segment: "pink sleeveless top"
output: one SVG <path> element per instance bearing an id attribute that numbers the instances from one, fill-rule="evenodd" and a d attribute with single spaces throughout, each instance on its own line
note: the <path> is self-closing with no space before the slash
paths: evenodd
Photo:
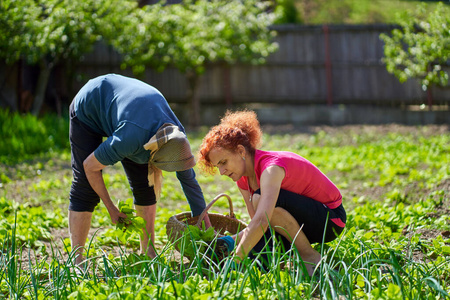
<path id="1" fill-rule="evenodd" d="M 293 192 L 313 199 L 322 203 L 331 209 L 337 208 L 342 202 L 342 195 L 338 189 L 325 174 L 324 174 L 314 165 L 306 159 L 295 153 L 282 151 L 268 151 L 256 150 L 255 155 L 255 169 L 258 185 L 260 185 L 260 178 L 264 170 L 270 166 L 276 165 L 285 169 L 285 177 L 282 182 L 281 189 Z M 249 190 L 249 186 L 247 181 L 247 177 L 242 177 L 236 182 L 239 188 L 245 190 Z M 255 192 L 250 190 L 251 193 Z"/>

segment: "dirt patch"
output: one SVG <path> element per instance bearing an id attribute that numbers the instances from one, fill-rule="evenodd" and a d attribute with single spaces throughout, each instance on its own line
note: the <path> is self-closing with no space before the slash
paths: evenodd
<path id="1" fill-rule="evenodd" d="M 407 247 L 404 252 L 411 255 L 411 258 L 415 261 L 419 262 L 423 262 L 434 261 L 438 256 L 431 250 L 435 247 L 432 246 L 432 241 L 441 236 L 448 246 L 450 243 L 450 230 L 440 230 L 425 228 L 415 228 L 414 224 L 411 224 L 404 227 L 401 234 L 410 239 L 415 235 L 419 235 L 419 243 L 413 250 L 411 247 Z M 427 218 L 434 219 L 438 219 L 444 216 L 450 216 L 450 201 L 446 201 L 436 207 L 435 211 L 426 215 Z M 450 227 L 450 220 L 447 220 L 447 223 Z"/>
<path id="2" fill-rule="evenodd" d="M 410 229 L 410 226 L 406 226 L 401 233 L 408 238 L 412 238 L 412 236 L 419 234 L 420 238 L 420 243 L 413 248 L 409 245 L 405 248 L 404 253 L 409 256 L 413 261 L 426 263 L 430 261 L 434 261 L 438 255 L 431 250 L 432 240 L 436 239 L 438 236 L 442 236 L 444 239 L 450 239 L 450 231 L 446 230 L 444 231 L 428 229 L 421 228 L 419 229 Z M 446 244 L 450 245 L 450 241 Z"/>
<path id="3" fill-rule="evenodd" d="M 43 261 L 50 263 L 56 259 L 61 264 L 68 264 L 70 267 L 69 254 L 66 249 L 64 243 L 65 239 L 69 238 L 69 233 L 67 228 L 51 229 L 52 241 L 41 241 L 43 247 L 38 249 L 31 249 L 23 247 L 21 251 L 20 260 L 23 269 L 28 270 L 29 268 L 29 261 L 34 266 Z M 100 246 L 106 253 L 111 254 L 115 257 L 127 257 L 133 253 L 139 256 L 139 249 L 133 250 L 135 249 L 113 246 Z M 165 254 L 166 258 L 174 263 L 178 263 L 182 262 L 187 265 L 190 261 L 186 258 L 182 258 L 179 252 L 175 250 L 169 250 L 171 251 L 170 255 Z M 101 235 L 104 229 L 100 228 L 90 228 L 89 237 Z M 156 248 L 159 254 L 162 250 L 162 246 L 157 245 Z"/>
<path id="4" fill-rule="evenodd" d="M 358 135 L 379 136 L 385 135 L 392 132 L 395 132 L 403 135 L 410 134 L 417 136 L 429 137 L 444 134 L 448 134 L 450 131 L 450 125 L 437 125 L 415 126 L 402 125 L 398 124 L 374 125 L 355 125 L 333 126 L 298 126 L 291 124 L 286 125 L 280 125 L 276 126 L 272 125 L 263 125 L 262 128 L 263 132 L 269 134 L 276 134 L 303 133 L 308 135 L 315 134 L 322 131 L 332 136 L 341 135 L 348 136 L 352 134 Z"/>

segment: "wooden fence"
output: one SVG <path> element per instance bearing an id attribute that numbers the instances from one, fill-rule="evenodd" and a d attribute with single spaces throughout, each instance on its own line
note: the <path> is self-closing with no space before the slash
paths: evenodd
<path id="1" fill-rule="evenodd" d="M 382 60 L 383 56 L 383 43 L 379 37 L 381 33 L 388 33 L 395 27 L 388 25 L 360 25 L 300 26 L 274 26 L 277 33 L 276 41 L 279 45 L 279 50 L 270 56 L 266 64 L 257 66 L 238 64 L 231 66 L 217 64 L 209 65 L 201 80 L 199 95 L 202 103 L 202 119 L 205 124 L 214 124 L 226 108 L 247 106 L 254 109 L 259 108 L 260 115 L 265 117 L 267 122 L 326 123 L 335 124 L 349 122 L 365 122 L 371 118 L 370 111 L 378 111 L 377 116 L 371 123 L 394 122 L 417 124 L 422 123 L 450 123 L 450 89 L 431 88 L 431 93 L 427 95 L 416 80 L 410 80 L 402 84 L 392 75 L 387 72 Z M 133 76 L 130 70 L 120 69 L 121 58 L 112 48 L 99 43 L 77 66 L 76 72 L 78 76 L 74 82 L 66 83 L 63 70 L 54 70 L 47 92 L 47 104 L 56 103 L 57 112 L 64 111 L 75 94 L 90 78 L 107 73 L 116 73 Z M 35 70 L 30 72 L 19 66 L 11 70 L 0 65 L 0 78 L 3 83 L 0 92 L 0 106 L 26 107 L 32 102 L 33 82 L 36 78 Z M 187 83 L 184 76 L 175 69 L 170 68 L 161 73 L 147 70 L 142 80 L 156 87 L 163 93 L 181 120 L 187 120 L 186 105 Z M 388 120 L 382 120 L 387 108 L 394 108 L 404 111 L 406 107 L 430 103 L 442 110 L 430 116 L 399 117 L 403 112 L 394 115 Z M 404 118 L 404 122 L 396 118 Z M 352 107 L 358 107 L 356 112 Z"/>
<path id="2" fill-rule="evenodd" d="M 270 56 L 265 65 L 255 66 L 238 64 L 228 67 L 221 65 L 210 65 L 201 80 L 200 95 L 203 104 L 236 104 L 253 103 L 302 105 L 307 104 L 324 104 L 385 105 L 394 106 L 427 104 L 427 95 L 416 80 L 410 80 L 402 84 L 392 75 L 388 73 L 382 61 L 383 55 L 383 43 L 378 36 L 382 33 L 388 33 L 395 27 L 388 25 L 360 25 L 300 26 L 275 26 L 279 50 Z M 88 55 L 78 69 L 86 79 L 102 74 L 114 72 L 132 76 L 129 70 L 124 71 L 119 68 L 120 58 L 111 48 L 99 45 L 92 54 Z M 187 89 L 185 78 L 176 69 L 168 69 L 160 74 L 148 69 L 143 79 L 161 90 L 170 103 L 184 103 Z M 432 104 L 450 104 L 450 94 L 447 89 L 432 88 Z M 84 84 L 83 79 L 79 84 Z"/>

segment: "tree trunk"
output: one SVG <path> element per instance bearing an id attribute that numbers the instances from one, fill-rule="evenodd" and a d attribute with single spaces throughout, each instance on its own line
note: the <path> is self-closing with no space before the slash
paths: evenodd
<path id="1" fill-rule="evenodd" d="M 198 94 L 198 90 L 200 79 L 199 75 L 194 72 L 187 72 L 186 75 L 189 87 L 187 94 L 187 97 L 189 109 L 189 119 L 188 123 L 190 128 L 195 128 L 199 127 L 201 120 L 200 121 L 201 110 L 200 99 Z"/>
<path id="2" fill-rule="evenodd" d="M 46 64 L 46 63 L 42 63 L 37 84 L 35 97 L 32 108 L 31 113 L 36 116 L 39 115 L 40 112 L 45 98 L 45 94 L 52 67 Z"/>

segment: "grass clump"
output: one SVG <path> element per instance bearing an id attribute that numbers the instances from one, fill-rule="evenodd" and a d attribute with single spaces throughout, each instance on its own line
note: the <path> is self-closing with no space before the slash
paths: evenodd
<path id="1" fill-rule="evenodd" d="M 69 127 L 68 120 L 52 114 L 45 115 L 44 117 L 39 118 L 30 114 L 21 114 L 17 112 L 12 112 L 0 109 L 0 136 L 3 140 L 0 144 L 0 163 L 13 164 L 25 160 L 33 158 L 37 155 L 49 152 L 65 150 L 70 148 L 68 139 L 69 131 Z"/>

